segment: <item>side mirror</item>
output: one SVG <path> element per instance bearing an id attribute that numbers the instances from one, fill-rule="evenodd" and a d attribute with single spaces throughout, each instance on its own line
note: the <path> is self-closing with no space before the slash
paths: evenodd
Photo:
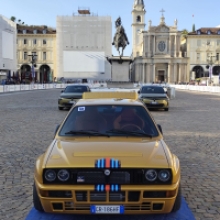
<path id="1" fill-rule="evenodd" d="M 161 134 L 163 134 L 162 128 L 160 124 L 157 124 L 158 129 L 160 130 Z"/>
<path id="2" fill-rule="evenodd" d="M 60 126 L 60 125 L 61 124 L 57 125 L 54 132 L 54 136 L 55 136 Z"/>
<path id="3" fill-rule="evenodd" d="M 65 90 L 61 90 L 61 93 L 65 92 L 63 91 Z"/>
<path id="4" fill-rule="evenodd" d="M 139 89 L 138 94 L 140 94 L 140 90 Z"/>

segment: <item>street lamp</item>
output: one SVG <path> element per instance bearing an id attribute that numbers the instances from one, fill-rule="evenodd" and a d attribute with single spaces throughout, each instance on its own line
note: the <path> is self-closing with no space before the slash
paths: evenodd
<path id="1" fill-rule="evenodd" d="M 37 55 L 33 53 L 34 54 L 29 55 L 27 55 L 31 57 L 31 61 L 32 67 L 31 67 L 32 81 L 34 84 L 35 78 L 35 74 L 34 67 L 36 67 L 36 64 L 35 63 Z"/>

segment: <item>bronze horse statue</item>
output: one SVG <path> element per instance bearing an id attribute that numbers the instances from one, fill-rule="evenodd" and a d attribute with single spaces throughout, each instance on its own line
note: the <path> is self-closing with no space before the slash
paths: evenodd
<path id="1" fill-rule="evenodd" d="M 127 36 L 123 27 L 121 24 L 121 19 L 120 17 L 115 21 L 116 31 L 116 32 L 114 36 L 112 45 L 116 45 L 115 46 L 118 52 L 120 57 L 121 57 L 123 56 L 123 52 L 125 48 L 129 43 Z M 121 53 L 120 52 L 120 48 L 122 48 Z"/>

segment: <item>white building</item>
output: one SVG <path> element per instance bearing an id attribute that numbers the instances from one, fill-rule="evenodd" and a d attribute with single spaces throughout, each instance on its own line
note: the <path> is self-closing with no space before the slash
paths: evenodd
<path id="1" fill-rule="evenodd" d="M 157 26 L 153 26 L 151 19 L 148 23 L 148 28 L 149 29 L 145 30 L 145 19 L 144 17 L 146 12 L 144 2 L 143 0 L 135 0 L 134 2 L 132 14 L 133 21 L 132 26 L 132 55 L 134 59 L 132 69 L 132 81 L 144 83 L 155 82 L 166 82 L 170 83 L 187 82 L 189 81 L 189 75 L 188 58 L 182 56 L 185 56 L 180 49 L 181 33 L 178 29 L 177 25 L 177 21 L 175 18 L 173 26 L 167 26 L 165 22 L 165 18 L 163 14 L 164 11 L 162 9 L 162 14 L 160 22 Z"/>
<path id="2" fill-rule="evenodd" d="M 111 79 L 111 66 L 105 57 L 111 56 L 112 52 L 112 26 L 111 17 L 107 16 L 108 17 L 93 15 L 91 15 L 89 9 L 78 9 L 78 15 L 68 16 L 58 16 L 57 19 L 57 79 L 64 77 L 66 79 L 76 80 L 80 79 L 95 80 L 107 80 Z"/>
<path id="3" fill-rule="evenodd" d="M 17 67 L 16 50 L 16 34 L 17 36 L 16 29 L 16 23 L 8 19 L 1 15 L 0 16 L 0 84 L 2 81 L 2 79 L 9 79 L 14 76 L 15 76 Z"/>

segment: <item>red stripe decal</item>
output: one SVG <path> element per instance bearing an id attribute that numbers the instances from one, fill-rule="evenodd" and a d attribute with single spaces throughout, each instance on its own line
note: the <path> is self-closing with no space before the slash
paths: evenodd
<path id="1" fill-rule="evenodd" d="M 110 191 L 110 185 L 106 185 L 105 188 L 106 191 Z"/>
<path id="2" fill-rule="evenodd" d="M 106 168 L 110 168 L 110 158 L 106 158 L 106 162 L 105 166 Z"/>

